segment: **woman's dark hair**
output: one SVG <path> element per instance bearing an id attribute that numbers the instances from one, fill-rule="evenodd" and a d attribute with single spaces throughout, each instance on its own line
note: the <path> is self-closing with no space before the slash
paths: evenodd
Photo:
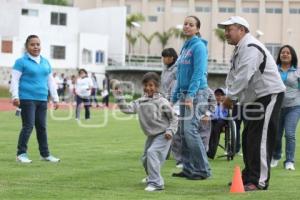
<path id="1" fill-rule="evenodd" d="M 196 21 L 196 26 L 200 31 L 201 23 L 199 19 L 199 18 L 193 15 L 189 16 L 186 17 L 189 17 L 194 18 Z M 201 37 L 201 36 L 200 32 L 199 32 L 195 34 L 199 37 Z"/>
<path id="2" fill-rule="evenodd" d="M 297 57 L 296 52 L 292 46 L 289 45 L 285 45 L 281 47 L 278 53 L 277 59 L 276 62 L 277 65 L 281 65 L 282 63 L 280 59 L 280 56 L 281 52 L 285 47 L 289 49 L 291 54 L 291 66 L 295 67 L 296 69 L 297 67 L 298 61 Z"/>
<path id="3" fill-rule="evenodd" d="M 25 43 L 25 47 L 26 49 L 31 39 L 36 38 L 40 39 L 39 38 L 37 35 L 29 35 L 26 40 Z"/>
<path id="4" fill-rule="evenodd" d="M 178 57 L 178 56 L 174 48 L 167 48 L 163 50 L 161 54 L 162 57 L 173 57 L 173 62 L 168 65 L 168 67 L 172 66 L 176 61 Z"/>
<path id="5" fill-rule="evenodd" d="M 160 77 L 157 73 L 153 72 L 149 72 L 145 74 L 142 79 L 142 83 L 144 86 L 147 82 L 152 81 L 154 82 L 157 87 L 159 87 L 160 83 Z"/>
<path id="6" fill-rule="evenodd" d="M 81 74 L 79 73 L 83 72 L 87 75 L 88 74 L 86 70 L 82 68 L 78 70 L 78 74 Z"/>

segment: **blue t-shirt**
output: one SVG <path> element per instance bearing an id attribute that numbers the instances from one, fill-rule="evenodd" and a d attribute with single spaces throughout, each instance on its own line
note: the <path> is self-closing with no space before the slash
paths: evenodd
<path id="1" fill-rule="evenodd" d="M 49 63 L 46 59 L 41 56 L 40 64 L 37 63 L 33 60 L 26 54 L 21 58 L 17 59 L 13 67 L 13 69 L 21 72 L 22 74 L 20 78 L 19 85 L 19 99 L 22 100 L 30 100 L 47 101 L 48 95 L 48 76 L 51 72 L 51 67 Z"/>

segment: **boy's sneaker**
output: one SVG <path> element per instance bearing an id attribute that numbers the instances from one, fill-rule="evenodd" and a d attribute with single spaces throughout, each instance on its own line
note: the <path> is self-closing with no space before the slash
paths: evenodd
<path id="1" fill-rule="evenodd" d="M 27 154 L 26 153 L 22 153 L 24 154 L 21 154 L 16 157 L 16 161 L 22 163 L 30 163 L 33 161 L 29 159 Z"/>
<path id="2" fill-rule="evenodd" d="M 162 188 L 157 188 L 151 185 L 148 185 L 145 189 L 145 191 L 152 192 L 156 191 L 163 190 Z"/>
<path id="3" fill-rule="evenodd" d="M 143 183 L 147 183 L 148 181 L 148 177 L 144 177 L 146 178 L 143 178 L 141 182 Z"/>
<path id="4" fill-rule="evenodd" d="M 176 166 L 176 168 L 182 169 L 183 168 L 183 164 L 182 163 L 178 163 Z"/>
<path id="5" fill-rule="evenodd" d="M 55 157 L 51 155 L 47 156 L 49 157 L 42 157 L 41 160 L 46 161 L 52 162 L 55 163 L 60 162 L 60 159 Z"/>
<path id="6" fill-rule="evenodd" d="M 270 165 L 272 168 L 279 166 L 278 165 L 279 160 L 272 158 Z"/>
<path id="7" fill-rule="evenodd" d="M 290 162 L 286 162 L 285 165 L 285 169 L 289 170 L 293 170 L 294 171 L 295 170 L 294 163 Z"/>

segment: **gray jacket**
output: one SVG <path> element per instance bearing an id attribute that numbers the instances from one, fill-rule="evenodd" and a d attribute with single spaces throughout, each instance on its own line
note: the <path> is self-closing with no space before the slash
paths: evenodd
<path id="1" fill-rule="evenodd" d="M 122 112 L 129 114 L 133 114 L 138 113 L 140 125 L 145 135 L 152 136 L 169 131 L 174 135 L 176 133 L 178 125 L 178 118 L 170 104 L 168 100 L 164 98 L 161 94 L 155 94 L 153 98 L 148 97 L 144 96 L 130 103 L 126 103 L 124 96 L 116 96 L 117 103 Z"/>
<path id="2" fill-rule="evenodd" d="M 286 90 L 283 102 L 282 107 L 288 107 L 299 106 L 300 104 L 300 67 L 296 68 L 290 68 L 287 72 L 287 79 L 283 81 L 286 87 Z M 283 73 L 282 69 L 280 67 L 278 72 Z"/>
<path id="3" fill-rule="evenodd" d="M 231 60 L 231 67 L 230 71 L 227 76 L 226 81 L 227 90 L 227 95 L 233 99 L 238 99 L 242 104 L 248 102 L 252 102 L 262 97 L 272 94 L 280 93 L 285 91 L 285 87 L 283 82 L 278 71 L 277 66 L 272 56 L 262 43 L 255 38 L 248 32 L 240 41 L 236 46 L 236 47 Z"/>
<path id="4" fill-rule="evenodd" d="M 165 98 L 167 98 L 169 101 L 171 97 L 173 92 L 174 92 L 174 87 L 176 83 L 176 72 L 177 68 L 176 65 L 174 65 L 168 68 L 166 68 L 162 71 L 161 78 L 161 91 Z"/>

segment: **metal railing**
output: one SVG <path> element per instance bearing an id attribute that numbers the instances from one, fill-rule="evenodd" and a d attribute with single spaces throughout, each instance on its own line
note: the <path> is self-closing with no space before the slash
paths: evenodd
<path id="1" fill-rule="evenodd" d="M 108 60 L 108 69 L 115 69 L 115 70 L 119 69 L 126 70 L 124 69 L 132 70 L 140 68 L 141 69 L 150 68 L 154 68 L 161 71 L 162 69 L 163 64 L 160 56 L 151 56 L 139 54 L 127 54 L 125 57 L 125 65 L 118 61 L 116 60 L 120 60 L 120 56 L 116 55 L 110 56 Z M 227 74 L 230 68 L 228 64 L 226 63 L 219 63 L 215 60 L 208 60 L 208 72 L 210 73 L 221 74 Z"/>

